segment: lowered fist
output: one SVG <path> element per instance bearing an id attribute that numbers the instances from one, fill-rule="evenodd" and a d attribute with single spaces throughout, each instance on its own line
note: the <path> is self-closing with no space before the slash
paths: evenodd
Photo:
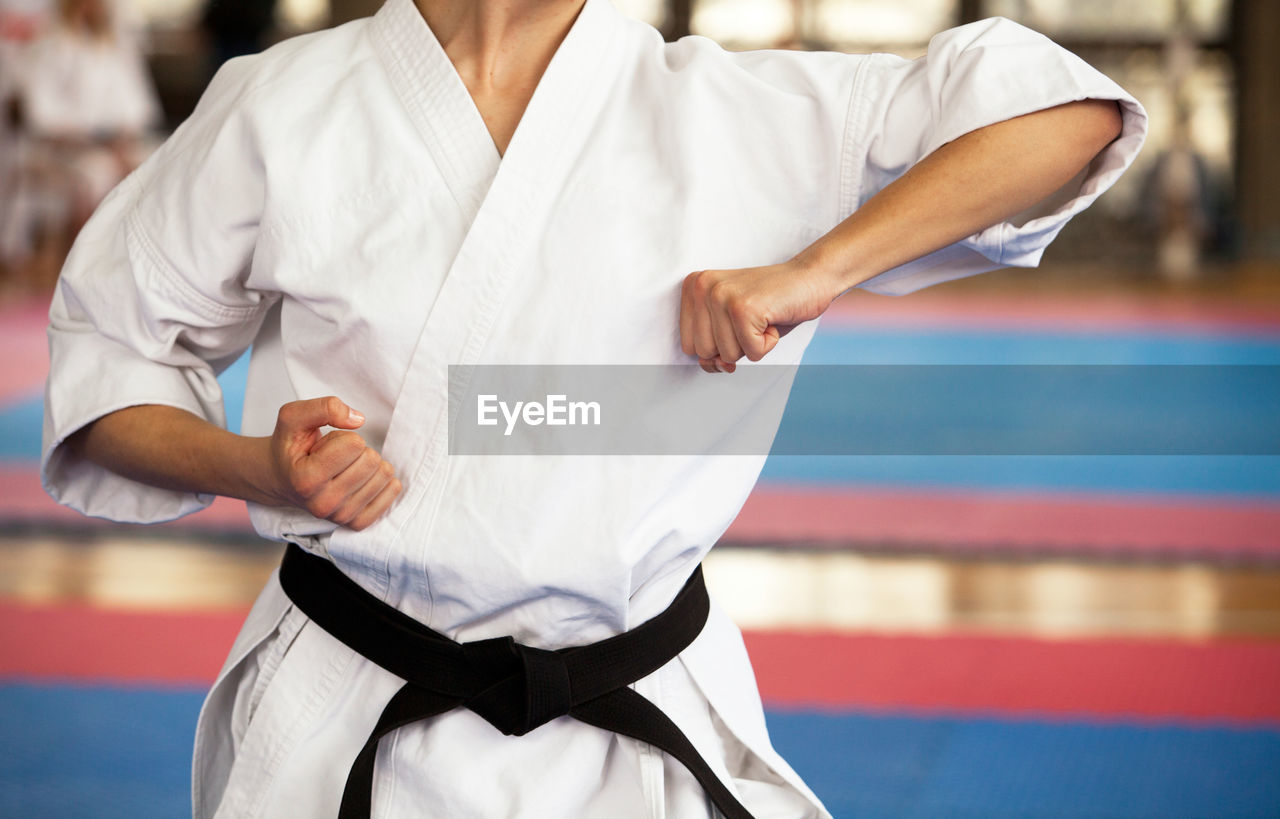
<path id="1" fill-rule="evenodd" d="M 276 495 L 281 503 L 304 509 L 314 516 L 357 530 L 367 528 L 385 513 L 402 488 L 393 467 L 353 431 L 364 423 L 364 417 L 334 396 L 290 402 L 281 407 L 270 445 Z M 319 431 L 326 426 L 337 428 L 323 435 Z"/>

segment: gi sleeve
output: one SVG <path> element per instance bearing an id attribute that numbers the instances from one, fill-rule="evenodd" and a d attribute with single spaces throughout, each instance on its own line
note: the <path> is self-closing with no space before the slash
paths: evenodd
<path id="1" fill-rule="evenodd" d="M 928 286 L 1006 266 L 1035 267 L 1045 249 L 1074 214 L 1083 210 L 1111 185 L 1133 161 L 1145 137 L 1148 117 L 1140 104 L 1114 82 L 1044 36 L 1003 18 L 993 18 L 946 31 L 932 38 L 925 56 L 911 62 L 893 55 L 879 54 L 867 57 L 853 84 L 844 138 L 840 206 L 846 216 L 940 146 L 978 128 L 1046 108 L 1088 98 L 1117 100 L 1123 115 L 1123 132 L 1077 178 L 1031 209 L 936 252 L 873 277 L 860 285 L 865 290 L 899 296 Z"/>
<path id="2" fill-rule="evenodd" d="M 214 79 L 193 114 L 152 157 L 108 195 L 78 237 L 64 267 L 50 307 L 49 339 L 52 368 L 46 385 L 41 471 L 44 488 L 54 499 L 85 514 L 127 522 L 153 522 L 176 518 L 207 506 L 212 497 L 155 488 L 124 478 L 76 456 L 65 444 L 67 437 L 97 418 L 128 406 L 155 404 L 178 407 L 225 427 L 222 398 L 216 376 L 249 346 L 276 294 L 251 288 L 248 279 L 264 197 L 264 173 L 244 104 L 253 57 L 227 63 Z"/>

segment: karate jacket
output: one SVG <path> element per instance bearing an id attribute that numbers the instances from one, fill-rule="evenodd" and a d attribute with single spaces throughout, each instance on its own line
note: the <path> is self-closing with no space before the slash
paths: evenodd
<path id="1" fill-rule="evenodd" d="M 997 18 L 938 34 L 924 58 L 775 51 L 732 53 L 697 35 L 667 44 L 652 27 L 623 17 L 605 0 L 588 0 L 542 77 L 505 154 L 500 157 L 458 74 L 410 0 L 389 0 L 374 17 L 291 40 L 223 67 L 188 121 L 105 201 L 74 245 L 51 309 L 52 373 L 47 387 L 43 480 L 54 498 L 87 514 L 125 521 L 164 521 L 201 509 L 211 498 L 143 486 L 74 457 L 62 441 L 91 420 L 131 404 L 168 404 L 225 423 L 216 374 L 252 344 L 242 433 L 269 436 L 282 403 L 334 393 L 368 417 L 360 433 L 397 468 L 405 490 L 382 521 L 357 533 L 292 509 L 249 507 L 257 531 L 327 556 L 371 593 L 459 642 L 504 635 L 547 649 L 600 641 L 660 613 L 744 504 L 765 458 L 761 456 L 449 457 L 446 443 L 449 364 L 689 364 L 677 332 L 681 282 L 693 270 L 774 264 L 790 258 L 941 144 L 990 123 L 1086 97 L 1120 101 L 1124 132 L 1077 179 L 1036 208 L 861 285 L 891 295 L 1006 265 L 1032 266 L 1069 218 L 1092 202 L 1130 164 L 1146 132 L 1143 108 L 1117 85 L 1039 34 Z M 334 816 L 349 766 L 399 680 L 324 634 L 289 604 L 273 576 L 254 606 L 201 713 L 193 765 L 195 817 Z M 399 730 L 381 743 L 374 782 L 375 817 L 709 817 L 707 798 L 686 770 L 645 745 L 562 717 L 520 738 L 503 736 L 473 713 L 462 709 Z M 826 817 L 822 804 L 771 747 L 741 632 L 716 607 L 699 638 L 675 660 L 634 686 L 674 720 L 757 817 Z M 817 324 L 809 321 L 785 336 L 764 363 L 797 363 Z M 687 377 L 730 377 L 672 368 L 672 391 Z"/>

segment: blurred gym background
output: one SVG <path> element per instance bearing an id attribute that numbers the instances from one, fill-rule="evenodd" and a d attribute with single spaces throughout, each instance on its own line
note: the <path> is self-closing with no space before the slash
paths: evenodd
<path id="1" fill-rule="evenodd" d="M 746 632 L 776 744 L 839 817 L 1280 817 L 1280 458 L 1263 454 L 1226 456 L 772 457 L 755 494 L 707 563 L 708 584 Z M 73 235 L 98 199 L 189 113 L 219 60 L 377 10 L 371 0 L 117 0 L 0 0 L 0 651 L 0 817 L 174 817 L 189 814 L 189 750 L 200 700 L 279 549 L 253 537 L 242 504 L 226 500 L 174 524 L 136 528 L 81 518 L 49 501 L 37 480 L 48 295 Z M 1106 72 L 1147 105 L 1153 129 L 1143 156 L 1115 188 L 1065 230 L 1037 270 L 1003 270 L 896 299 L 856 292 L 839 301 L 825 320 L 806 360 L 812 363 L 1280 365 L 1280 119 L 1280 2 L 1245 0 L 614 0 L 671 38 L 700 33 L 733 48 L 801 48 L 922 54 L 931 34 L 961 22 L 1002 14 L 1044 32 Z M 239 418 L 244 362 L 223 375 L 229 418 Z M 1168 408 L 1144 405 L 1130 410 L 1157 426 Z"/>

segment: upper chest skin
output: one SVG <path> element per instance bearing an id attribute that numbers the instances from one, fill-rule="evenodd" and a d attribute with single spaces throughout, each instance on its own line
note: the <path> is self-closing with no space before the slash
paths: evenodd
<path id="1" fill-rule="evenodd" d="M 518 86 L 508 89 L 481 88 L 472 82 L 467 82 L 465 75 L 463 79 L 471 98 L 485 125 L 499 155 L 504 155 L 536 86 L 536 77 L 525 78 Z"/>

